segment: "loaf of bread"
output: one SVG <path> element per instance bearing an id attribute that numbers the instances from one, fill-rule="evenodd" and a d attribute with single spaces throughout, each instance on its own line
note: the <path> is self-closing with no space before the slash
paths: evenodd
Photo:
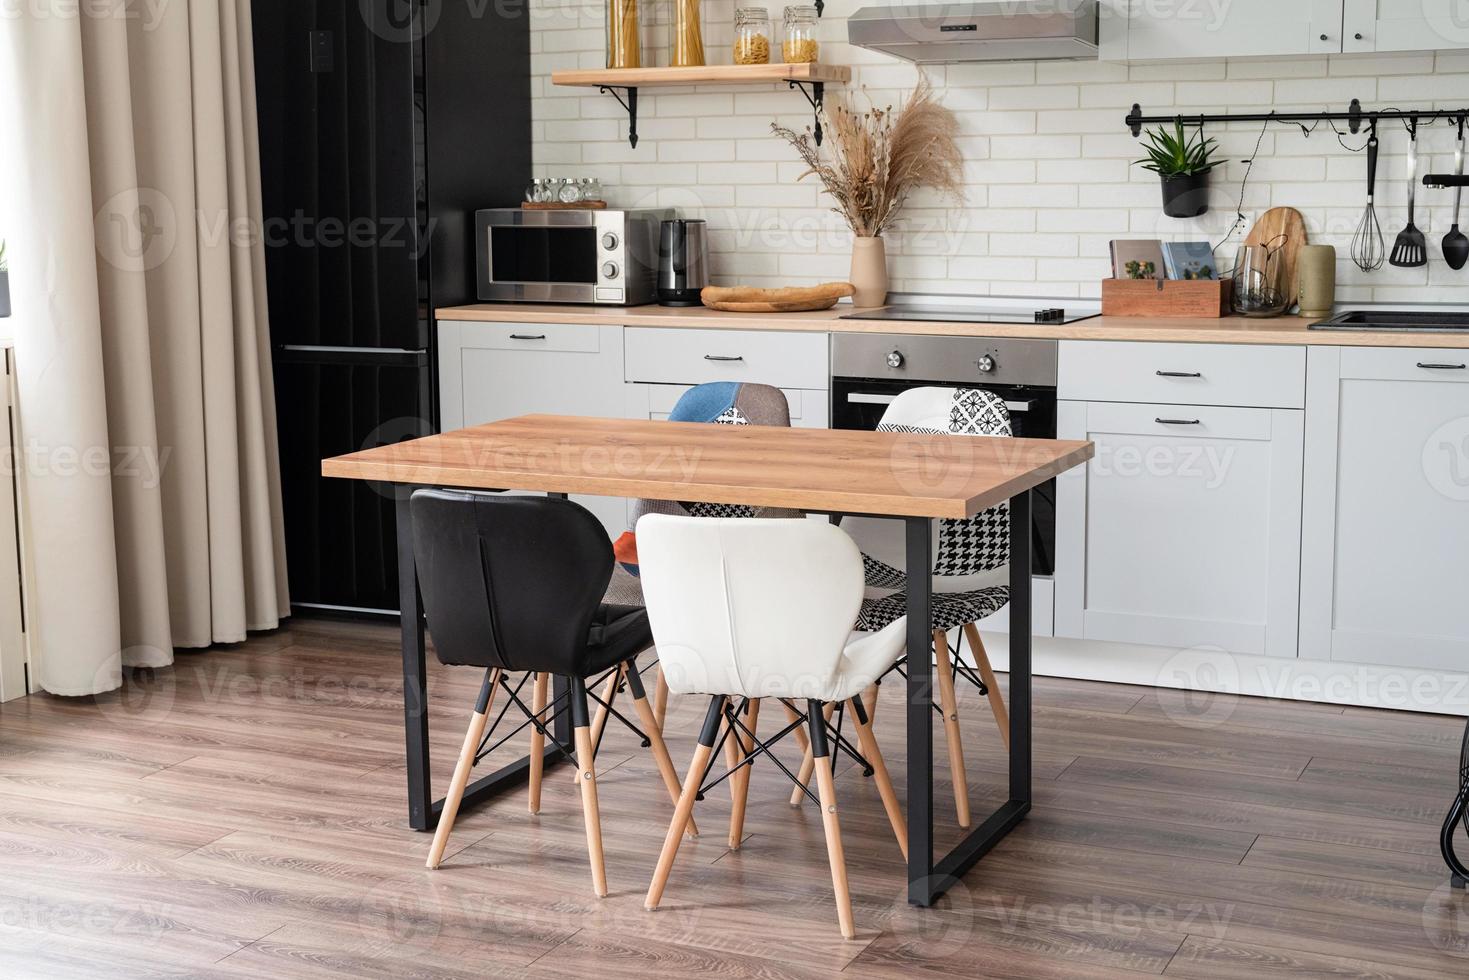
<path id="1" fill-rule="evenodd" d="M 810 287 L 761 288 L 736 286 L 732 287 L 708 286 L 701 291 L 701 300 L 706 307 L 733 312 L 792 312 L 830 309 L 839 299 L 854 294 L 853 284 L 846 282 L 832 282 Z"/>

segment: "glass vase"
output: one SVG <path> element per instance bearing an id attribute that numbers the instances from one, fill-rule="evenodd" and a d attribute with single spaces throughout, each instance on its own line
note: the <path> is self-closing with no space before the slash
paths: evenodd
<path id="1" fill-rule="evenodd" d="M 680 67 L 703 66 L 705 62 L 700 20 L 700 0 L 674 0 L 675 6 L 674 48 L 671 64 Z"/>
<path id="2" fill-rule="evenodd" d="M 608 0 L 607 23 L 607 68 L 641 68 L 640 32 L 637 0 Z"/>

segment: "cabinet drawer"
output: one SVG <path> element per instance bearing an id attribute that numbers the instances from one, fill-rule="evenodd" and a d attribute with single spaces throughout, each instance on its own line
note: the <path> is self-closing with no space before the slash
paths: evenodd
<path id="1" fill-rule="evenodd" d="M 629 399 L 630 416 L 654 419 L 667 419 L 677 402 L 693 386 L 685 385 L 631 383 Z M 828 395 L 827 391 L 783 388 L 789 409 L 792 427 L 828 428 Z"/>
<path id="2" fill-rule="evenodd" d="M 1058 398 L 1067 400 L 1294 408 L 1303 408 L 1305 395 L 1305 348 L 1177 343 L 1066 341 L 1059 346 Z"/>
<path id="3" fill-rule="evenodd" d="M 1469 349 L 1397 348 L 1367 348 L 1345 347 L 1340 350 L 1340 379 L 1367 379 L 1396 381 L 1469 382 Z"/>
<path id="4" fill-rule="evenodd" d="M 466 346 L 485 349 L 594 353 L 600 351 L 601 335 L 599 326 L 594 324 L 489 323 L 463 325 L 462 332 L 463 342 Z"/>
<path id="5" fill-rule="evenodd" d="M 627 381 L 684 384 L 695 384 L 716 381 L 745 381 L 785 388 L 824 389 L 828 387 L 828 337 L 827 333 L 630 327 L 625 330 L 625 360 Z"/>

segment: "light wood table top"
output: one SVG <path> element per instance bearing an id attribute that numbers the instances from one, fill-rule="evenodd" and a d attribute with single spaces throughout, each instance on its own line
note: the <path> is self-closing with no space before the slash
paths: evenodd
<path id="1" fill-rule="evenodd" d="M 969 517 L 1090 459 L 1095 451 L 1091 442 L 1000 438 L 956 438 L 951 436 L 726 425 L 543 415 L 527 415 L 323 460 L 322 475 L 397 483 L 487 489 L 495 488 L 749 505 L 890 516 L 949 518 Z"/>
<path id="2" fill-rule="evenodd" d="M 1469 348 L 1469 331 L 1456 333 L 1420 333 L 1405 331 L 1310 330 L 1311 320 L 1293 316 L 1259 319 L 1235 316 L 1218 318 L 1099 316 L 1065 325 L 1024 323 L 985 324 L 930 321 L 868 320 L 841 319 L 854 310 L 846 303 L 825 311 L 774 314 L 732 313 L 703 308 L 667 308 L 654 305 L 622 307 L 547 304 L 483 303 L 436 309 L 439 321 L 596 324 L 635 327 L 690 327 L 710 329 L 768 330 L 1070 340 L 1433 348 Z"/>

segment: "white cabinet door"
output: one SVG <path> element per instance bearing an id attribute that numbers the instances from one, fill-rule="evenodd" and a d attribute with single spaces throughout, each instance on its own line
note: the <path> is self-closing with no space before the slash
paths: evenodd
<path id="1" fill-rule="evenodd" d="M 1058 410 L 1058 437 L 1095 441 L 1096 458 L 1058 479 L 1056 636 L 1181 647 L 1208 646 L 1239 653 L 1289 657 L 1296 654 L 1301 500 L 1302 412 L 1298 410 L 1061 401 Z"/>
<path id="2" fill-rule="evenodd" d="M 1232 0 L 1226 4 L 1197 0 L 1109 0 L 1101 30 L 1103 58 L 1117 58 L 1122 47 L 1116 37 L 1125 22 L 1125 54 L 1119 55 L 1129 60 L 1202 59 L 1236 57 L 1297 55 L 1315 53 L 1338 53 L 1342 51 L 1343 0 Z"/>
<path id="3" fill-rule="evenodd" d="M 450 430 L 525 414 L 537 413 L 618 418 L 623 416 L 623 358 L 622 327 L 581 324 L 527 324 L 439 321 L 438 328 L 442 428 Z M 625 530 L 626 505 L 624 499 L 574 495 L 574 499 L 594 512 L 614 537 Z"/>
<path id="4" fill-rule="evenodd" d="M 1301 620 L 1301 655 L 1314 659 L 1463 671 L 1469 666 L 1469 559 L 1469 350 L 1317 347 L 1309 352 Z"/>
<path id="5" fill-rule="evenodd" d="M 1443 50 L 1469 47 L 1469 5 L 1460 0 L 1346 0 L 1343 30 L 1345 52 L 1398 52 Z"/>

